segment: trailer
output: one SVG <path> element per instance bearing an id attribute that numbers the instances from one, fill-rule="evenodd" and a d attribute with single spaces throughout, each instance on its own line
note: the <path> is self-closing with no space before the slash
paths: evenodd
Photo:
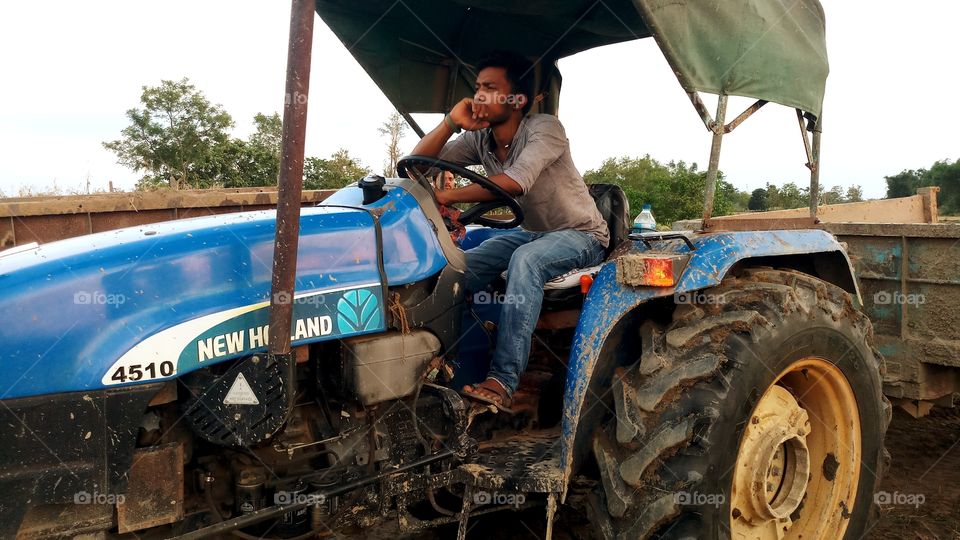
<path id="1" fill-rule="evenodd" d="M 916 417 L 923 416 L 935 406 L 955 407 L 960 393 L 960 328 L 957 319 L 960 302 L 960 224 L 956 221 L 941 221 L 937 201 L 938 187 L 919 188 L 917 195 L 901 198 L 819 206 L 816 226 L 833 234 L 844 246 L 852 262 L 862 310 L 871 320 L 879 349 L 885 358 L 884 393 L 896 405 Z M 720 217 L 714 220 L 729 228 L 752 228 L 758 221 L 773 222 L 794 220 L 803 215 L 803 210 L 776 210 Z M 696 228 L 700 222 L 689 220 L 673 223 L 674 230 Z"/>

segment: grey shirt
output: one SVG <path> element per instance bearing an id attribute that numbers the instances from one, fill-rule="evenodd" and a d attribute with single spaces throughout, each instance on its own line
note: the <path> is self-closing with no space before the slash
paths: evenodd
<path id="1" fill-rule="evenodd" d="M 494 154 L 495 143 L 491 129 L 465 132 L 457 138 L 446 143 L 438 158 L 463 166 L 481 164 L 489 176 L 505 174 L 522 186 L 523 194 L 518 198 L 524 213 L 523 229 L 538 232 L 573 229 L 593 234 L 605 248 L 609 242 L 609 231 L 580 173 L 574 165 L 565 131 L 558 118 L 548 114 L 531 114 L 523 119 L 511 144 L 505 162 L 501 163 Z"/>

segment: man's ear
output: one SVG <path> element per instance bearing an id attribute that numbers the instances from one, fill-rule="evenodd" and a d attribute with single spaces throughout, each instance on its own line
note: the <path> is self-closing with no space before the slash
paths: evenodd
<path id="1" fill-rule="evenodd" d="M 514 109 L 521 109 L 527 102 L 528 97 L 524 94 L 518 94 L 514 103 Z"/>

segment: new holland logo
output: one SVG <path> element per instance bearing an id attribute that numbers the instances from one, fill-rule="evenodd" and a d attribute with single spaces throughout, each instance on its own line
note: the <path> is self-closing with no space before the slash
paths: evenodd
<path id="1" fill-rule="evenodd" d="M 154 334 L 137 344 L 115 361 L 100 380 L 104 386 L 171 378 L 213 363 L 240 357 L 266 348 L 273 330 L 269 326 L 270 301 L 264 300 L 259 302 L 212 313 L 179 323 Z M 290 332 L 290 340 L 297 345 L 384 330 L 386 314 L 382 302 L 382 286 L 378 281 L 354 285 L 299 293 L 291 300 L 293 311 Z M 245 381 L 238 391 L 249 389 L 249 384 Z M 251 391 L 246 399 L 257 399 Z M 232 404 L 249 404 L 245 401 L 236 401 Z M 232 393 L 230 399 L 238 399 Z"/>
<path id="2" fill-rule="evenodd" d="M 337 305 L 337 323 L 339 332 L 346 334 L 379 328 L 381 324 L 381 317 L 377 297 L 368 290 L 354 290 L 344 293 Z"/>

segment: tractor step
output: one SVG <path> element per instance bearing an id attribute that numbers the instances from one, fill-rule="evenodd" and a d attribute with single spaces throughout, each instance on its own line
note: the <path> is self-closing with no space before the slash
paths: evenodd
<path id="1" fill-rule="evenodd" d="M 458 471 L 461 480 L 477 489 L 495 491 L 501 493 L 554 493 L 562 491 L 563 477 L 560 465 L 560 447 L 559 430 L 551 430 L 543 432 L 515 435 L 482 443 L 473 463 L 461 465 Z"/>
<path id="2" fill-rule="evenodd" d="M 48 538 L 81 538 L 85 540 L 99 540 L 107 538 L 103 531 L 114 526 L 113 511 L 114 506 L 96 500 L 97 494 L 80 492 L 75 498 L 79 503 L 73 504 L 57 504 L 37 506 L 31 509 L 24 518 L 17 536 L 17 540 L 28 540 Z"/>

